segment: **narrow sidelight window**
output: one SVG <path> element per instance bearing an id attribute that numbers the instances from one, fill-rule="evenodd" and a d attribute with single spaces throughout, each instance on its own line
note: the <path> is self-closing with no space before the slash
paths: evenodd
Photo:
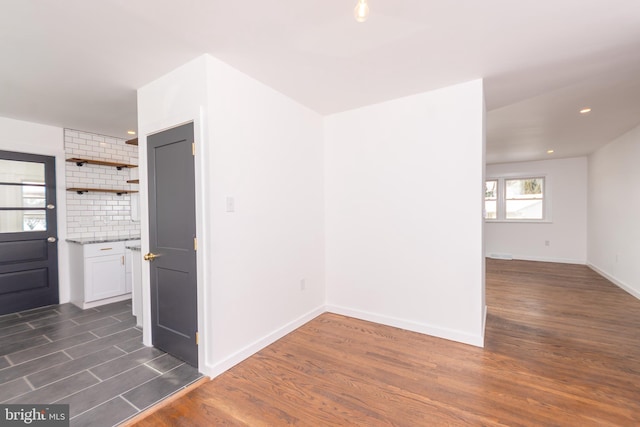
<path id="1" fill-rule="evenodd" d="M 487 180 L 485 183 L 485 219 L 497 219 L 497 206 L 498 184 L 498 180 Z"/>

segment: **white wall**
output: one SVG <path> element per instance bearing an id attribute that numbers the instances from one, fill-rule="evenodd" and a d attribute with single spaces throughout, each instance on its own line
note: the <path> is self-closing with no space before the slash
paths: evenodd
<path id="1" fill-rule="evenodd" d="M 590 266 L 630 293 L 640 299 L 640 192 L 638 188 L 640 181 L 640 125 L 589 156 L 588 162 L 589 166 L 588 181 L 589 185 L 588 220 L 588 262 Z"/>
<path id="2" fill-rule="evenodd" d="M 545 176 L 546 186 L 546 203 L 548 203 L 550 217 L 547 221 L 538 223 L 498 222 L 487 221 L 485 225 L 485 252 L 488 257 L 497 254 L 511 256 L 515 259 L 582 264 L 586 264 L 587 244 L 587 157 L 487 165 L 486 178 L 510 177 Z M 548 240 L 549 246 L 545 245 Z"/>
<path id="3" fill-rule="evenodd" d="M 196 188 L 198 204 L 199 268 L 199 325 L 203 343 L 200 354 L 201 370 L 208 375 L 217 375 L 322 312 L 324 303 L 323 186 L 322 117 L 210 56 L 202 56 L 139 90 L 139 133 L 141 165 L 146 162 L 146 134 L 195 119 L 196 127 Z M 143 250 L 148 250 L 147 195 L 142 194 Z M 226 212 L 227 196 L 235 200 L 235 212 Z M 141 189 L 146 187 L 146 166 L 141 171 Z M 300 289 L 304 279 L 305 289 Z"/>
<path id="4" fill-rule="evenodd" d="M 482 219 L 484 155 L 483 115 L 484 109 L 482 80 L 471 82 L 332 115 L 325 119 L 326 251 L 327 302 L 330 311 L 476 345 L 483 345 L 484 326 L 483 223 Z"/>
<path id="5" fill-rule="evenodd" d="M 269 343 L 322 312 L 324 301 L 323 146 L 321 116 L 212 57 L 208 57 L 208 93 L 211 107 L 209 117 L 210 143 L 206 154 L 209 165 L 206 180 L 210 184 L 207 189 L 209 227 L 207 238 L 211 251 L 211 285 L 208 297 L 211 333 L 209 362 L 215 371 L 228 368 L 231 361 L 237 361 L 263 345 Z M 226 197 L 232 197 L 235 202 L 235 213 L 225 212 Z M 301 291 L 301 279 L 305 288 Z"/>
<path id="6" fill-rule="evenodd" d="M 21 121 L 0 117 L 0 150 L 51 156 L 55 156 L 56 170 L 56 185 L 58 243 L 59 287 L 60 303 L 69 302 L 70 295 L 68 245 L 65 239 L 67 238 L 66 215 L 65 157 L 62 128 Z"/>

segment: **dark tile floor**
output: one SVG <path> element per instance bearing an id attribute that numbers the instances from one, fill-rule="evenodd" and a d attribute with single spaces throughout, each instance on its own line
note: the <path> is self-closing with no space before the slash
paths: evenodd
<path id="1" fill-rule="evenodd" d="M 0 403 L 33 404 L 65 403 L 70 405 L 71 426 L 113 427 L 195 381 L 201 376 L 196 369 L 155 348 L 145 347 L 142 343 L 142 331 L 136 327 L 129 300 L 84 310 L 70 304 L 56 305 L 0 316 Z"/>

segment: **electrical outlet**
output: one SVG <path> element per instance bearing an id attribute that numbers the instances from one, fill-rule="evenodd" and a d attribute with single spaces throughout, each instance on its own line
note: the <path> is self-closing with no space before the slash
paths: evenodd
<path id="1" fill-rule="evenodd" d="M 305 279 L 301 279 L 300 282 L 300 290 L 303 291 L 306 289 L 306 281 Z"/>
<path id="2" fill-rule="evenodd" d="M 545 240 L 545 246 L 550 246 L 550 241 L 549 240 Z"/>

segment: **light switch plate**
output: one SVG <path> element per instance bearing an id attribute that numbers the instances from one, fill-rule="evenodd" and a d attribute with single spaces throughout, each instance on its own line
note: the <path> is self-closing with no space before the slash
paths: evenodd
<path id="1" fill-rule="evenodd" d="M 235 212 L 235 201 L 233 197 L 229 196 L 227 196 L 226 199 L 226 212 Z"/>

